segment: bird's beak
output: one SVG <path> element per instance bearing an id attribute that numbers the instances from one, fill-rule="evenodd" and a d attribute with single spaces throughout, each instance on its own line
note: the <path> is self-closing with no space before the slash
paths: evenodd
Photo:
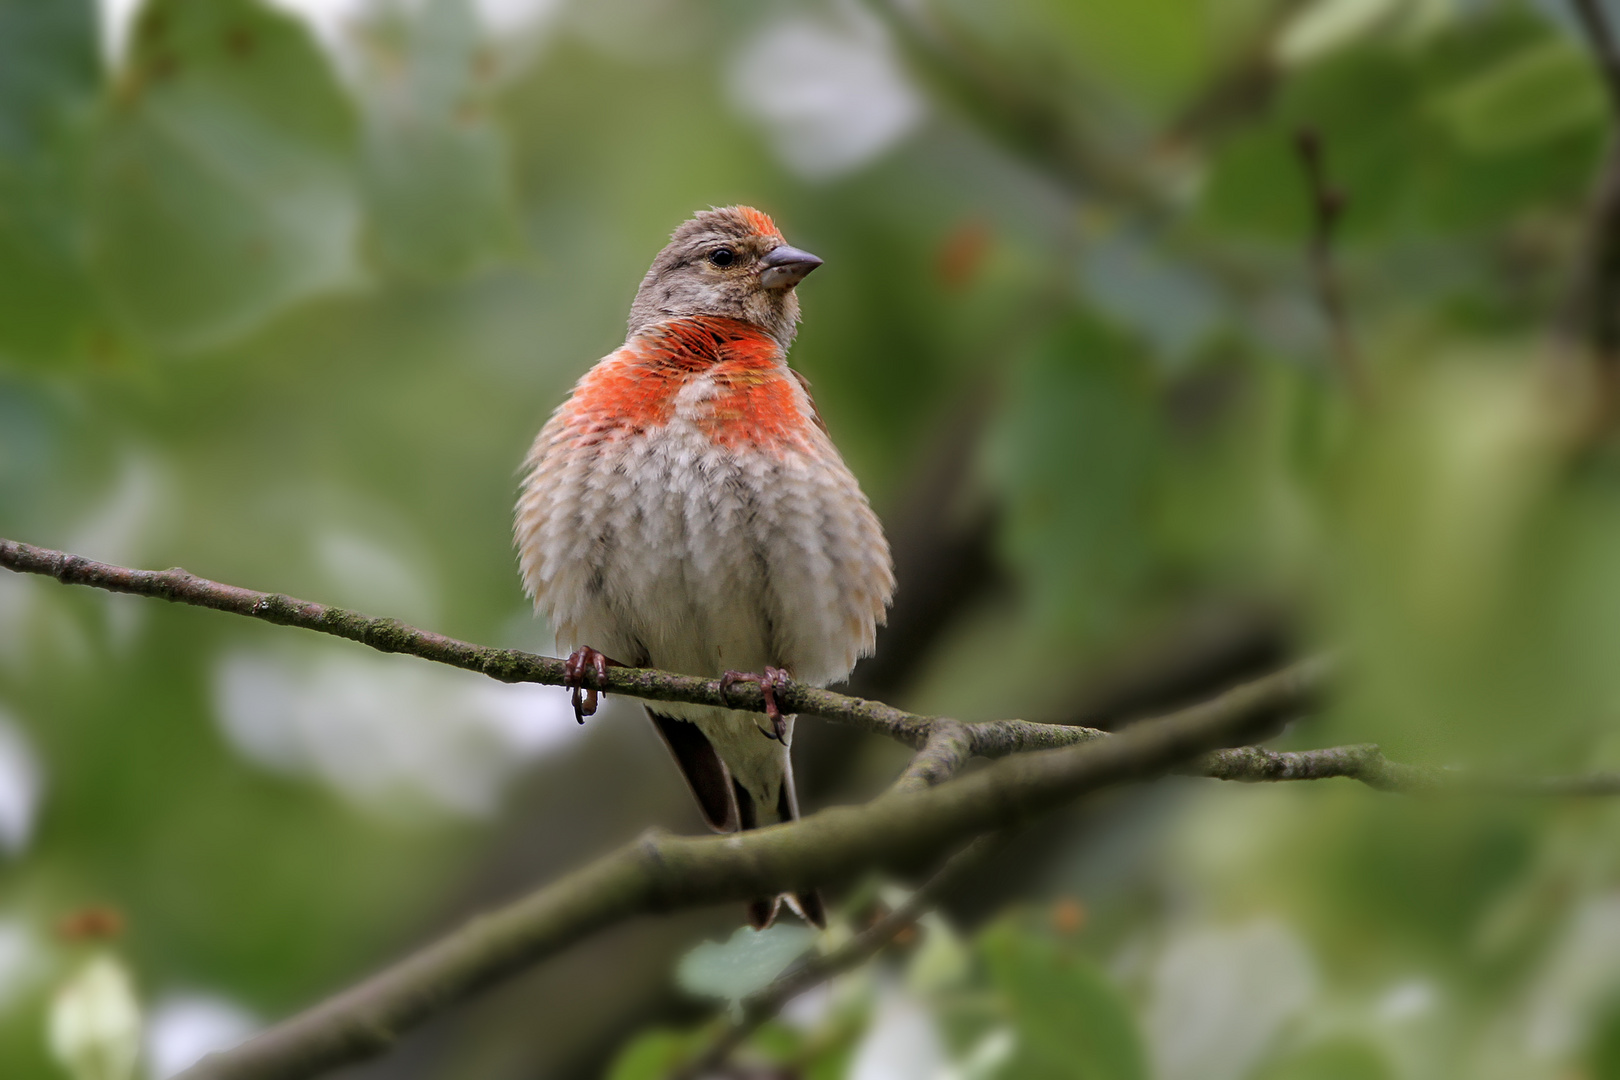
<path id="1" fill-rule="evenodd" d="M 758 264 L 761 270 L 760 281 L 763 288 L 770 289 L 785 289 L 795 285 L 824 262 L 819 257 L 802 250 L 784 244 L 775 248 L 763 257 Z"/>

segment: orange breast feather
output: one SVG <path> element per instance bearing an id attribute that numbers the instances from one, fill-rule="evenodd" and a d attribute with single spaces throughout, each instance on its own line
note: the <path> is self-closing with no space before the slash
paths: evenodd
<path id="1" fill-rule="evenodd" d="M 679 395 L 696 382 L 708 383 L 688 404 L 686 414 L 713 442 L 726 447 L 771 449 L 805 444 L 809 423 L 800 405 L 801 389 L 782 360 L 780 345 L 766 333 L 746 323 L 723 318 L 701 317 L 668 321 L 649 329 L 599 364 L 580 382 L 567 408 L 575 447 L 650 431 L 668 424 L 676 415 Z"/>

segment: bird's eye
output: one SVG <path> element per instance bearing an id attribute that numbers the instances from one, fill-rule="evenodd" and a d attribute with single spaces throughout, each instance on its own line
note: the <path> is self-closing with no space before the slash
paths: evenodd
<path id="1" fill-rule="evenodd" d="M 735 252 L 731 249 L 722 247 L 715 250 L 709 254 L 708 258 L 712 265 L 719 267 L 727 267 L 733 264 L 736 258 Z"/>

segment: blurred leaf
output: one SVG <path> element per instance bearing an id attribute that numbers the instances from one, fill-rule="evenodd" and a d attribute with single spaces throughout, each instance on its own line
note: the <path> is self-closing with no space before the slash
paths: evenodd
<path id="1" fill-rule="evenodd" d="M 1008 918 L 985 932 L 980 943 L 994 983 L 1006 999 L 1019 1039 L 1013 1063 L 1003 1075 L 1021 1080 L 1057 1080 L 1147 1080 L 1147 1067 L 1133 1017 L 1122 995 L 1092 962 L 1043 937 L 1028 933 Z"/>
<path id="2" fill-rule="evenodd" d="M 988 1032 L 968 1049 L 952 1075 L 959 1080 L 989 1080 L 1002 1075 L 1003 1067 L 1016 1056 L 1017 1038 L 1011 1027 L 1001 1026 Z"/>
<path id="3" fill-rule="evenodd" d="M 1053 30 L 1093 76 L 1103 76 L 1131 95 L 1134 104 L 1148 103 L 1162 109 L 1180 98 L 1194 85 L 1210 63 L 1212 50 L 1210 27 L 1187 0 L 1136 0 L 1130 3 L 1108 4 L 1073 3 L 1068 0 L 1046 0 L 1039 6 L 1040 26 L 1049 35 Z"/>
<path id="4" fill-rule="evenodd" d="M 355 248 L 361 205 L 352 178 L 354 128 L 350 108 L 323 58 L 300 23 L 253 0 L 155 0 L 143 9 L 94 167 L 91 214 L 93 267 L 117 310 L 141 336 L 163 347 L 184 351 L 217 345 L 254 329 L 291 305 L 356 283 Z"/>
<path id="5" fill-rule="evenodd" d="M 943 917 L 936 913 L 930 913 L 918 920 L 923 940 L 913 954 L 907 967 L 906 978 L 907 986 L 912 992 L 922 995 L 947 991 L 964 981 L 969 971 L 971 960 L 966 946 Z"/>
<path id="6" fill-rule="evenodd" d="M 1024 363 L 994 432 L 993 469 L 1010 502 L 1004 541 L 1013 560 L 1027 575 L 1038 617 L 1072 636 L 1088 637 L 1114 624 L 1121 604 L 1140 586 L 1147 569 L 1146 529 L 1159 430 L 1151 399 L 1151 372 L 1136 346 L 1094 319 L 1076 315 L 1049 333 Z"/>
<path id="7" fill-rule="evenodd" d="M 1319 1044 L 1301 1052 L 1285 1056 L 1260 1072 L 1256 1080 L 1391 1080 L 1396 1075 L 1383 1052 L 1368 1042 L 1347 1038 L 1342 1038 Z"/>
<path id="8" fill-rule="evenodd" d="M 1602 122 L 1607 112 L 1607 100 L 1589 57 L 1563 39 L 1549 39 L 1539 42 L 1475 77 L 1433 98 L 1430 105 L 1462 148 L 1485 154 L 1503 154 L 1551 140 Z"/>
<path id="9" fill-rule="evenodd" d="M 817 934 L 807 927 L 778 923 L 762 932 L 740 926 L 726 943 L 704 942 L 682 957 L 677 967 L 677 981 L 682 988 L 696 995 L 719 998 L 735 1003 L 767 986 L 814 943 Z"/>
<path id="10" fill-rule="evenodd" d="M 1568 432 L 1563 414 L 1552 407 L 1537 369 L 1527 357 L 1451 358 L 1413 371 L 1391 400 L 1400 399 L 1358 446 L 1342 483 L 1343 513 L 1335 538 L 1344 561 L 1330 576 L 1345 630 L 1365 666 L 1363 679 L 1351 698 L 1359 737 L 1383 743 L 1396 755 L 1453 761 L 1523 754 L 1532 744 L 1549 753 L 1557 743 L 1549 733 L 1598 703 L 1581 703 L 1567 683 L 1570 657 L 1550 633 L 1559 616 L 1535 612 L 1544 577 L 1536 568 L 1536 522 L 1549 510 Z M 1533 729 L 1522 724 L 1528 708 L 1538 719 Z"/>
<path id="11" fill-rule="evenodd" d="M 48 1037 L 53 1054 L 75 1080 L 129 1080 L 134 1074 L 141 1042 L 141 1014 L 128 970 L 109 954 L 98 954 L 82 966 L 54 994 L 48 1018 Z"/>
<path id="12" fill-rule="evenodd" d="M 1309 127 L 1323 136 L 1330 179 L 1348 198 L 1342 233 L 1349 240 L 1503 227 L 1505 217 L 1551 201 L 1581 198 L 1602 146 L 1603 102 L 1589 63 L 1545 22 L 1509 6 L 1459 24 L 1459 29 L 1416 45 L 1368 45 L 1349 49 L 1294 73 L 1264 123 L 1241 130 L 1217 149 L 1200 211 L 1207 225 L 1304 244 L 1310 230 L 1307 190 L 1292 139 L 1297 131 Z"/>
<path id="13" fill-rule="evenodd" d="M 1317 980 L 1313 958 L 1294 928 L 1277 918 L 1261 916 L 1240 923 L 1168 926 L 1152 971 L 1149 1002 L 1142 1021 L 1162 1080 L 1201 1080 L 1205 1077 L 1234 1078 L 1248 1076 L 1288 1029 L 1308 1014 L 1314 1003 Z"/>
<path id="14" fill-rule="evenodd" d="M 0 0 L 0 139 L 0 156 L 9 161 L 49 150 L 58 114 L 77 107 L 99 87 L 100 63 L 96 53 L 96 9 L 91 0 L 60 0 L 45 5 L 29 0 Z"/>
<path id="15" fill-rule="evenodd" d="M 1299 11 L 1279 34 L 1275 48 L 1276 57 L 1285 64 L 1307 63 L 1364 37 L 1406 6 L 1405 0 L 1317 0 Z"/>
<path id="16" fill-rule="evenodd" d="M 1594 1025 L 1594 1030 L 1587 1053 L 1590 1080 L 1620 1080 L 1620 1000 L 1611 998 L 1604 1006 Z"/>
<path id="17" fill-rule="evenodd" d="M 50 360 L 64 354 L 83 336 L 96 304 L 83 267 L 79 238 L 84 137 L 101 84 L 101 68 L 96 52 L 95 6 L 89 0 L 0 0 L 0 353 L 28 360 Z"/>
<path id="18" fill-rule="evenodd" d="M 606 1072 L 606 1080 L 666 1080 L 690 1055 L 693 1042 L 692 1036 L 655 1028 L 635 1038 L 622 1049 Z"/>
<path id="19" fill-rule="evenodd" d="M 364 173 L 370 220 L 367 239 L 370 252 L 384 267 L 412 276 L 452 276 L 465 272 L 510 243 L 515 217 L 507 140 L 492 114 L 494 64 L 490 50 L 481 44 L 479 23 L 468 0 L 430 0 L 416 11 L 397 11 L 368 30 L 364 87 L 367 118 Z"/>

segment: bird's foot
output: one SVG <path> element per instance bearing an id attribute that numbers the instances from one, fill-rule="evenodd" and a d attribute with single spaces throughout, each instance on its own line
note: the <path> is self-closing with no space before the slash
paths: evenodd
<path id="1" fill-rule="evenodd" d="M 763 675 L 730 671 L 725 672 L 720 681 L 720 693 L 723 701 L 727 701 L 731 687 L 740 682 L 752 682 L 759 686 L 764 700 L 765 714 L 771 722 L 771 730 L 766 732 L 767 736 L 785 744 L 787 729 L 786 720 L 776 701 L 776 692 L 787 687 L 791 682 L 791 677 L 786 670 L 774 667 L 765 667 Z"/>
<path id="2" fill-rule="evenodd" d="M 605 690 L 608 666 L 622 667 L 627 665 L 610 658 L 594 648 L 584 646 L 573 651 L 565 661 L 563 685 L 571 688 L 571 703 L 578 723 L 583 725 L 585 716 L 593 715 L 597 711 L 599 700 L 599 692 Z M 595 685 L 587 686 L 585 680 L 587 670 L 593 672 Z"/>

